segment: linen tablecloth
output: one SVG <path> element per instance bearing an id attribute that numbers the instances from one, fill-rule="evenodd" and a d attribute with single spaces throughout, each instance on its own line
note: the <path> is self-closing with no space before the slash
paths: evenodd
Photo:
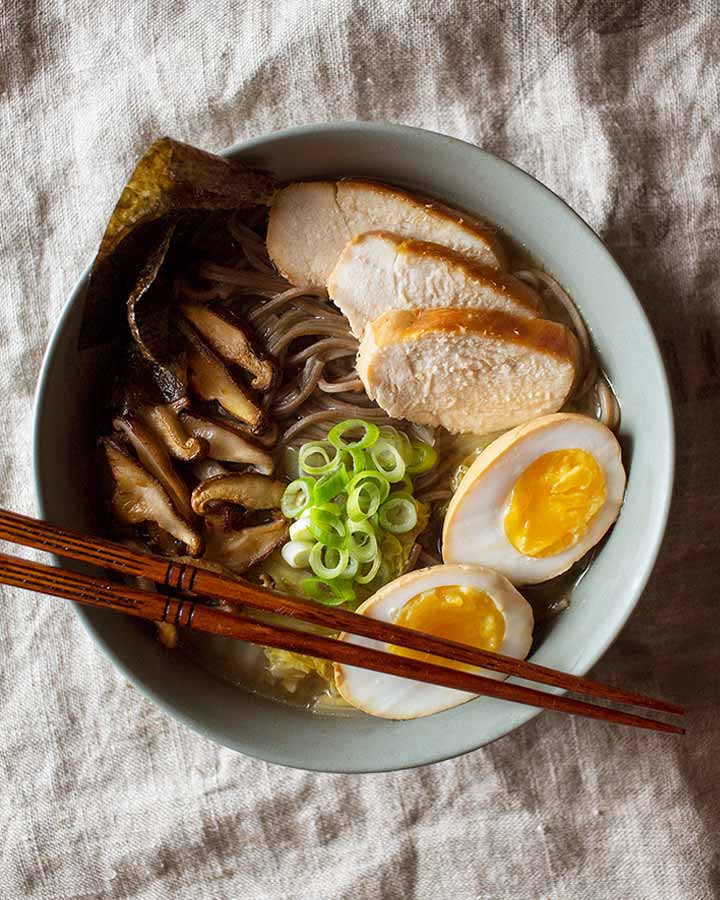
<path id="1" fill-rule="evenodd" d="M 452 2 L 448 0 L 271 2 L 5 0 L 0 13 L 0 398 L 0 505 L 33 513 L 30 441 L 32 398 L 44 346 L 70 289 L 95 249 L 120 188 L 140 152 L 163 133 L 212 149 L 291 124 L 348 119 L 399 121 L 462 137 L 520 165 L 563 196 L 600 233 L 634 284 L 662 343 L 673 385 L 678 434 L 677 485 L 667 537 L 654 575 L 627 628 L 593 673 L 598 677 L 676 698 L 690 707 L 686 740 L 667 738 L 546 714 L 493 745 L 458 760 L 403 773 L 356 777 L 309 774 L 257 762 L 218 748 L 175 723 L 128 686 L 85 635 L 71 609 L 9 590 L 0 591 L 0 898 L 21 898 L 239 898 L 243 900 L 404 898 L 529 900 L 579 898 L 710 898 L 720 896 L 720 714 L 718 567 L 718 413 L 720 409 L 718 87 L 717 4 L 710 2 Z"/>

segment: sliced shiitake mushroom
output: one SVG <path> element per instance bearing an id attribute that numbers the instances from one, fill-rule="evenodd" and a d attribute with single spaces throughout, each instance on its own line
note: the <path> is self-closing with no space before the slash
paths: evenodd
<path id="1" fill-rule="evenodd" d="M 268 392 L 274 385 L 278 376 L 278 369 L 273 361 L 264 357 L 254 349 L 246 326 L 241 319 L 228 309 L 197 304 L 182 304 L 181 309 L 182 314 L 197 330 L 212 349 L 224 359 L 245 370 L 253 376 L 251 386 L 259 392 Z"/>
<path id="2" fill-rule="evenodd" d="M 284 483 L 256 473 L 233 473 L 226 475 L 218 475 L 201 482 L 192 492 L 191 502 L 193 511 L 199 515 L 206 515 L 214 503 L 229 503 L 253 510 L 279 509 L 285 487 Z"/>
<path id="3" fill-rule="evenodd" d="M 262 430 L 263 414 L 259 407 L 255 404 L 246 390 L 234 377 L 222 361 L 202 340 L 194 329 L 180 319 L 177 324 L 186 340 L 189 369 L 189 383 L 192 393 L 200 399 L 208 402 L 217 401 L 223 409 L 236 418 L 247 423 L 255 430 Z"/>
<path id="4" fill-rule="evenodd" d="M 280 428 L 278 422 L 271 418 L 266 419 L 261 432 L 257 433 L 245 423 L 231 419 L 227 416 L 221 414 L 216 420 L 220 424 L 226 425 L 228 422 L 234 431 L 250 436 L 253 442 L 264 448 L 270 449 L 274 448 L 278 441 L 280 433 Z"/>
<path id="5" fill-rule="evenodd" d="M 146 470 L 158 480 L 169 496 L 178 512 L 187 520 L 191 521 L 193 517 L 188 487 L 173 467 L 169 456 L 163 444 L 159 441 L 154 432 L 134 416 L 127 416 L 113 420 L 113 428 L 125 434 L 136 453 L 140 462 Z"/>
<path id="6" fill-rule="evenodd" d="M 134 459 L 115 441 L 109 438 L 102 438 L 99 445 L 104 452 L 113 480 L 111 503 L 114 514 L 122 524 L 135 525 L 147 522 L 154 523 L 186 546 L 191 557 L 202 553 L 203 543 L 200 534 L 176 511 L 170 498 L 162 486 L 139 462 Z"/>
<path id="7" fill-rule="evenodd" d="M 223 517 L 208 516 L 205 520 L 207 541 L 205 558 L 215 561 L 235 573 L 240 574 L 264 559 L 287 540 L 289 524 L 285 518 L 279 515 L 267 523 L 236 530 L 230 530 L 226 528 Z"/>
<path id="8" fill-rule="evenodd" d="M 200 435 L 189 435 L 179 416 L 180 412 L 188 407 L 189 401 L 186 397 L 172 403 L 140 406 L 137 410 L 137 415 L 159 436 L 170 455 L 176 459 L 184 462 L 188 462 L 200 459 L 206 455 L 208 450 L 208 442 Z"/>
<path id="9" fill-rule="evenodd" d="M 203 481 L 215 476 L 230 474 L 229 470 L 220 463 L 213 459 L 206 458 L 192 463 L 191 469 L 192 475 L 199 481 Z"/>
<path id="10" fill-rule="evenodd" d="M 250 464 L 263 474 L 268 475 L 272 474 L 274 465 L 272 457 L 268 453 L 251 443 L 240 431 L 235 429 L 229 423 L 222 423 L 217 420 L 183 412 L 181 418 L 182 424 L 196 439 L 205 441 L 208 448 L 208 455 L 215 460 L 239 464 Z"/>

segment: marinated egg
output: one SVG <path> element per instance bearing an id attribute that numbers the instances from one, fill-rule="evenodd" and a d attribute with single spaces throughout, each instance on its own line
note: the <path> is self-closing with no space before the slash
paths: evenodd
<path id="1" fill-rule="evenodd" d="M 486 447 L 467 471 L 449 505 L 443 528 L 443 557 L 446 562 L 490 566 L 518 585 L 538 583 L 560 575 L 602 539 L 617 517 L 623 500 L 626 480 L 619 444 L 611 431 L 599 421 L 577 414 L 552 414 L 511 430 Z"/>
<path id="2" fill-rule="evenodd" d="M 460 565 L 443 565 L 408 573 L 385 586 L 358 608 L 360 614 L 512 657 L 524 659 L 532 644 L 533 616 L 531 607 L 506 578 L 489 569 Z M 335 664 L 336 686 L 346 701 L 372 715 L 394 719 L 410 719 L 429 715 L 465 702 L 476 695 L 470 693 L 340 664 Z M 347 641 L 478 673 L 501 680 L 504 675 L 437 658 L 429 654 L 385 644 L 355 635 L 344 634 L 340 637 Z"/>

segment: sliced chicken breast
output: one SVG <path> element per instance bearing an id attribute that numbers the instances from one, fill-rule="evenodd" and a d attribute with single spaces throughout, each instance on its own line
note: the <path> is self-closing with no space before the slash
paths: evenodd
<path id="1" fill-rule="evenodd" d="M 463 307 L 502 311 L 524 318 L 535 318 L 539 313 L 539 296 L 522 282 L 509 274 L 478 263 L 452 250 L 434 243 L 402 238 L 384 231 L 374 231 L 355 236 L 345 247 L 328 281 L 328 294 L 348 319 L 354 334 L 361 336 L 367 323 L 388 310 L 407 308 Z"/>
<path id="2" fill-rule="evenodd" d="M 495 268 L 504 268 L 506 264 L 504 249 L 496 233 L 489 227 L 443 205 L 395 188 L 368 181 L 349 179 L 340 181 L 321 181 L 293 183 L 278 192 L 271 208 L 267 236 L 268 253 L 280 272 L 294 284 L 324 287 L 346 243 L 360 233 L 384 228 L 401 237 L 434 242 L 460 252 L 482 264 Z"/>
<path id="3" fill-rule="evenodd" d="M 521 318 L 498 311 L 441 308 L 430 310 L 394 310 L 367 324 L 358 354 L 357 369 L 368 393 L 389 415 L 419 424 L 441 425 L 454 433 L 486 434 L 511 427 L 538 416 L 558 411 L 571 393 L 580 352 L 576 338 L 565 325 L 538 318 Z"/>

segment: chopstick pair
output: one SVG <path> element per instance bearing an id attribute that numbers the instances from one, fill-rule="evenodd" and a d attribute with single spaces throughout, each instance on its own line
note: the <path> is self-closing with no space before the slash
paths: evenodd
<path id="1" fill-rule="evenodd" d="M 282 626 L 261 624 L 195 601 L 136 589 L 105 579 L 97 578 L 0 554 L 0 583 L 140 617 L 292 651 L 469 692 L 614 723 L 683 735 L 685 731 L 679 726 L 455 669 Z M 156 555 L 134 552 L 123 545 L 72 531 L 8 511 L 0 510 L 0 539 L 115 571 L 124 575 L 147 578 L 157 584 L 198 596 L 215 598 L 361 636 L 599 698 L 679 715 L 685 711 L 678 705 L 521 660 L 514 659 L 339 609 L 288 597 L 188 564 L 181 564 Z"/>

